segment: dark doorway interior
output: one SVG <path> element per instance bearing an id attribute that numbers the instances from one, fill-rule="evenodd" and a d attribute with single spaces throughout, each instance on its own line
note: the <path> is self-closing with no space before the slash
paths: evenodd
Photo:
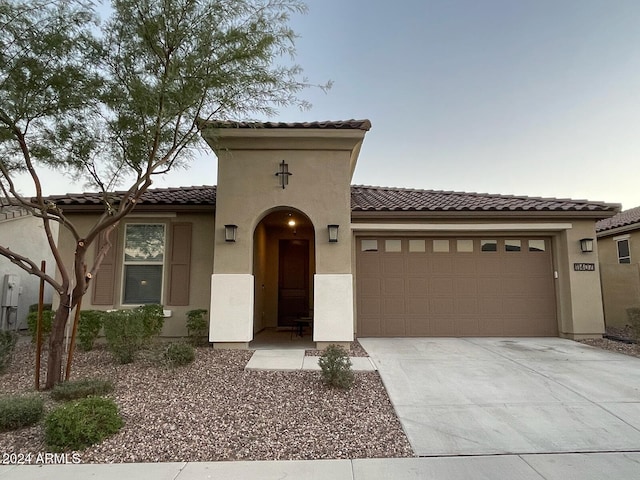
<path id="1" fill-rule="evenodd" d="M 309 241 L 302 239 L 280 239 L 279 244 L 278 302 L 278 326 L 289 326 L 294 325 L 295 320 L 303 316 L 307 316 L 309 311 Z"/>

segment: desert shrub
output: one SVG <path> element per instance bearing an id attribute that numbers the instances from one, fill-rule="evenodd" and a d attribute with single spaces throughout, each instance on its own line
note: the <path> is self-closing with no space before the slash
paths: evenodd
<path id="1" fill-rule="evenodd" d="M 159 334 L 162 328 L 164 321 L 162 305 L 146 305 L 134 309 L 118 310 L 110 312 L 106 312 L 103 318 L 104 331 L 108 347 L 119 363 L 123 364 L 134 362 L 137 352 L 149 345 L 151 339 Z"/>
<path id="2" fill-rule="evenodd" d="M 86 310 L 80 312 L 80 316 L 77 333 L 78 337 L 78 346 L 81 350 L 88 351 L 92 350 L 95 342 L 99 334 L 103 324 L 103 318 L 104 312 L 95 310 Z"/>
<path id="3" fill-rule="evenodd" d="M 0 375 L 6 372 L 11 361 L 17 340 L 17 333 L 10 331 L 0 331 Z"/>
<path id="4" fill-rule="evenodd" d="M 629 323 L 636 339 L 640 340 L 640 307 L 631 307 L 626 310 L 628 315 Z"/>
<path id="5" fill-rule="evenodd" d="M 209 326 L 205 318 L 207 311 L 206 309 L 194 309 L 196 310 L 191 310 L 186 313 L 187 317 L 187 328 L 189 340 L 194 346 L 202 346 L 208 344 L 208 338 Z"/>
<path id="6" fill-rule="evenodd" d="M 68 401 L 83 398 L 90 396 L 98 396 L 110 393 L 114 389 L 113 385 L 110 381 L 97 379 L 81 379 L 83 380 L 72 381 L 68 381 L 57 384 L 51 391 L 51 397 L 55 400 Z"/>
<path id="7" fill-rule="evenodd" d="M 322 379 L 327 385 L 338 388 L 348 389 L 352 386 L 354 379 L 353 373 L 351 369 L 351 361 L 346 351 L 341 346 L 333 345 L 329 345 L 322 354 L 318 362 L 321 369 Z"/>
<path id="8" fill-rule="evenodd" d="M 52 326 L 53 319 L 55 312 L 51 308 L 51 304 L 43 304 L 42 321 L 41 327 L 42 333 L 42 338 L 45 339 L 50 334 Z M 29 312 L 27 316 L 28 329 L 33 342 L 35 343 L 37 331 L 37 304 L 29 306 Z"/>
<path id="9" fill-rule="evenodd" d="M 35 395 L 29 396 L 14 396 L 0 397 L 0 431 L 13 430 L 35 424 L 42 418 L 44 410 L 44 402 L 39 396 Z"/>
<path id="10" fill-rule="evenodd" d="M 164 319 L 163 306 L 156 304 L 148 304 L 134 309 L 134 312 L 142 316 L 145 339 L 150 339 L 160 334 L 164 323 Z"/>
<path id="11" fill-rule="evenodd" d="M 118 407 L 113 400 L 102 397 L 89 397 L 74 402 L 65 404 L 52 411 L 45 420 L 45 442 L 49 450 L 56 452 L 72 450 L 81 450 L 101 441 L 110 435 L 118 432 L 123 425 L 123 421 L 118 411 Z"/>
<path id="12" fill-rule="evenodd" d="M 193 362 L 195 358 L 195 350 L 193 346 L 185 343 L 173 343 L 168 345 L 164 352 L 164 360 L 167 365 L 171 367 L 177 367 L 186 365 Z"/>
<path id="13" fill-rule="evenodd" d="M 140 316 L 133 314 L 133 310 L 117 310 L 112 312 L 108 312 L 104 318 L 104 330 L 107 343 L 109 349 L 119 363 L 124 364 L 133 362 L 138 351 L 143 347 L 145 342 L 144 327 Z"/>

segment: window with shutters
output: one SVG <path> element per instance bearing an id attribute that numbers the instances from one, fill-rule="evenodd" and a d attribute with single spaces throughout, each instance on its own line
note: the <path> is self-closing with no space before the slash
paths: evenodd
<path id="1" fill-rule="evenodd" d="M 122 304 L 129 305 L 149 304 L 153 303 L 162 304 L 162 297 L 165 255 L 166 233 L 164 224 L 126 224 L 123 253 L 124 257 L 123 280 L 123 289 Z"/>

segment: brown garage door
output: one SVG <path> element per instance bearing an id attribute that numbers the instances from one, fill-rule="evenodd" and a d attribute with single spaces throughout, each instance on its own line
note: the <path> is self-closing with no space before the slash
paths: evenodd
<path id="1" fill-rule="evenodd" d="M 488 236 L 480 238 L 423 238 L 363 237 L 357 239 L 357 336 L 558 336 L 550 238 L 518 237 L 500 238 Z"/>

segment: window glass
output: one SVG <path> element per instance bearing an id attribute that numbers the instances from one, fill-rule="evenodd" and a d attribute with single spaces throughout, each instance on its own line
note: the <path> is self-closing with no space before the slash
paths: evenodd
<path id="1" fill-rule="evenodd" d="M 361 251 L 366 252 L 377 252 L 378 250 L 378 241 L 374 239 L 366 239 L 361 241 Z"/>
<path id="2" fill-rule="evenodd" d="M 433 240 L 433 251 L 437 253 L 444 253 L 449 252 L 449 240 L 447 239 L 436 239 L 438 240 Z"/>
<path id="3" fill-rule="evenodd" d="M 138 304 L 161 303 L 163 270 L 165 242 L 165 226 L 161 224 L 128 224 L 125 229 L 124 255 L 123 304 Z"/>
<path id="4" fill-rule="evenodd" d="M 618 240 L 617 243 L 618 257 L 619 263 L 624 264 L 630 264 L 630 253 L 629 242 L 628 238 L 623 240 Z"/>
<path id="5" fill-rule="evenodd" d="M 458 239 L 457 242 L 457 252 L 473 252 L 473 240 L 471 239 Z"/>
<path id="6" fill-rule="evenodd" d="M 545 240 L 541 239 L 532 239 L 528 240 L 529 251 L 532 252 L 543 252 L 547 249 L 546 248 Z"/>
<path id="7" fill-rule="evenodd" d="M 497 250 L 497 240 L 493 239 L 485 239 L 481 240 L 481 251 L 484 252 L 496 252 Z"/>
<path id="8" fill-rule="evenodd" d="M 505 251 L 510 252 L 520 252 L 521 250 L 521 240 L 510 239 L 506 239 L 504 243 L 505 247 Z"/>
<path id="9" fill-rule="evenodd" d="M 410 239 L 409 242 L 409 252 L 425 252 L 426 250 L 426 243 L 424 239 Z"/>
<path id="10" fill-rule="evenodd" d="M 388 239 L 386 240 L 385 241 L 385 252 L 401 252 L 402 250 L 402 241 L 398 239 Z"/>

